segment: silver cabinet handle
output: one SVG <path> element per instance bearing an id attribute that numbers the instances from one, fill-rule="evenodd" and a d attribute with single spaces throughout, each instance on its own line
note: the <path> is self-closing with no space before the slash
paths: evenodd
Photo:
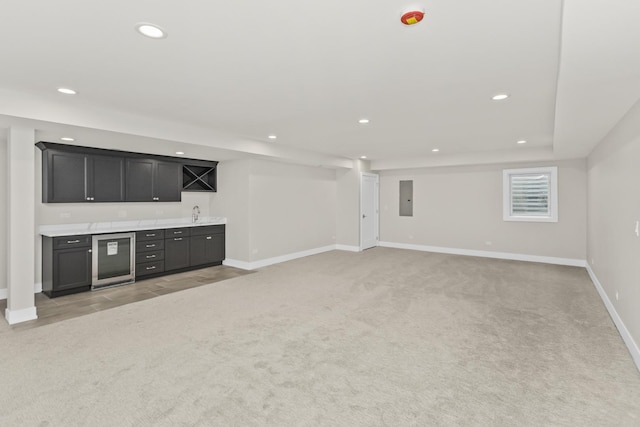
<path id="1" fill-rule="evenodd" d="M 156 246 L 156 244 L 148 244 L 147 243 L 146 248 L 152 248 Z"/>
<path id="2" fill-rule="evenodd" d="M 92 253 L 92 249 L 90 249 L 89 248 L 88 253 Z"/>
<path id="3" fill-rule="evenodd" d="M 156 258 L 156 257 L 155 253 L 154 255 L 147 255 L 146 257 L 147 259 L 151 259 Z"/>
<path id="4" fill-rule="evenodd" d="M 182 234 L 182 231 L 174 231 L 173 234 Z"/>
<path id="5" fill-rule="evenodd" d="M 207 236 L 206 238 L 207 240 L 211 240 L 213 238 L 211 236 Z"/>
<path id="6" fill-rule="evenodd" d="M 152 266 L 150 267 L 146 267 L 146 270 L 151 270 L 156 269 L 156 266 Z"/>
<path id="7" fill-rule="evenodd" d="M 180 241 L 184 239 L 181 238 L 174 238 L 174 241 Z"/>
<path id="8" fill-rule="evenodd" d="M 80 243 L 80 240 L 71 240 L 67 241 L 67 245 L 68 244 Z"/>
<path id="9" fill-rule="evenodd" d="M 156 236 L 155 232 L 154 234 L 147 234 L 144 236 L 149 237 L 154 237 Z"/>

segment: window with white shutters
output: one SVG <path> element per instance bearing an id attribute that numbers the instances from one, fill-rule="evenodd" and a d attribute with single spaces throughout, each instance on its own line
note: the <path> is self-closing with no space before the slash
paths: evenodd
<path id="1" fill-rule="evenodd" d="M 508 221 L 558 222 L 557 185 L 557 167 L 547 167 L 545 168 L 511 169 L 503 171 L 503 220 Z"/>

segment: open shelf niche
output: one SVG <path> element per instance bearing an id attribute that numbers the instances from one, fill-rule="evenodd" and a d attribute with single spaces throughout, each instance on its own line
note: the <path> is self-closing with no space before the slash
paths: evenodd
<path id="1" fill-rule="evenodd" d="M 183 165 L 183 191 L 204 192 L 217 192 L 217 173 L 216 175 L 217 164 L 212 166 L 210 165 L 203 166 L 191 165 Z"/>

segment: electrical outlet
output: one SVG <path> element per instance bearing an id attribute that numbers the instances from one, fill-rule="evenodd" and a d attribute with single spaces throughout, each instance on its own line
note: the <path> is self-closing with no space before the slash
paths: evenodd
<path id="1" fill-rule="evenodd" d="M 487 246 L 491 246 L 492 245 L 492 241 L 485 241 L 485 245 Z"/>
<path id="2" fill-rule="evenodd" d="M 408 237 L 411 241 L 412 239 L 413 241 L 414 237 L 413 235 L 409 235 Z"/>
<path id="3" fill-rule="evenodd" d="M 615 298 L 617 302 L 619 299 L 619 293 L 617 290 L 615 293 Z"/>
<path id="4" fill-rule="evenodd" d="M 258 249 L 253 249 L 252 253 L 255 254 L 259 253 L 258 252 Z"/>
<path id="5" fill-rule="evenodd" d="M 120 210 L 122 211 L 118 211 L 117 215 L 119 218 L 123 218 L 127 217 L 127 213 L 128 212 Z"/>
<path id="6" fill-rule="evenodd" d="M 635 224 L 635 230 L 636 237 L 640 237 L 640 221 L 636 221 Z"/>
<path id="7" fill-rule="evenodd" d="M 60 218 L 69 218 L 71 217 L 71 213 L 65 212 L 61 213 L 60 214 Z"/>

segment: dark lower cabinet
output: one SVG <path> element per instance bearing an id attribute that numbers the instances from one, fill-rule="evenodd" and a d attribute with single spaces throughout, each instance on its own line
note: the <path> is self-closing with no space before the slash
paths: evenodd
<path id="1" fill-rule="evenodd" d="M 191 236 L 190 247 L 190 266 L 196 266 L 210 264 L 223 261 L 225 257 L 225 237 L 224 233 L 207 233 L 209 234 Z"/>
<path id="2" fill-rule="evenodd" d="M 173 238 L 165 239 L 165 248 L 164 259 L 165 271 L 181 269 L 186 268 L 190 266 L 189 247 L 190 237 L 175 237 Z"/>
<path id="3" fill-rule="evenodd" d="M 160 276 L 209 266 L 220 265 L 225 258 L 225 225 L 214 225 L 140 231 L 136 232 L 136 263 L 135 270 L 136 280 Z M 91 290 L 92 274 L 92 235 L 77 235 L 76 236 L 42 237 L 43 293 L 50 297 L 54 297 Z"/>
<path id="4" fill-rule="evenodd" d="M 149 276 L 153 276 L 161 274 L 165 272 L 164 261 L 164 230 L 149 230 L 147 231 L 140 231 L 136 232 L 136 279 L 141 279 Z"/>
<path id="5" fill-rule="evenodd" d="M 50 297 L 54 297 L 84 291 L 91 289 L 92 269 L 91 236 L 84 236 L 43 237 L 43 293 Z"/>
<path id="6" fill-rule="evenodd" d="M 200 226 L 140 231 L 136 232 L 136 276 L 137 280 L 183 271 L 192 270 L 208 266 L 220 265 L 225 258 L 225 225 L 215 225 L 211 226 Z"/>

